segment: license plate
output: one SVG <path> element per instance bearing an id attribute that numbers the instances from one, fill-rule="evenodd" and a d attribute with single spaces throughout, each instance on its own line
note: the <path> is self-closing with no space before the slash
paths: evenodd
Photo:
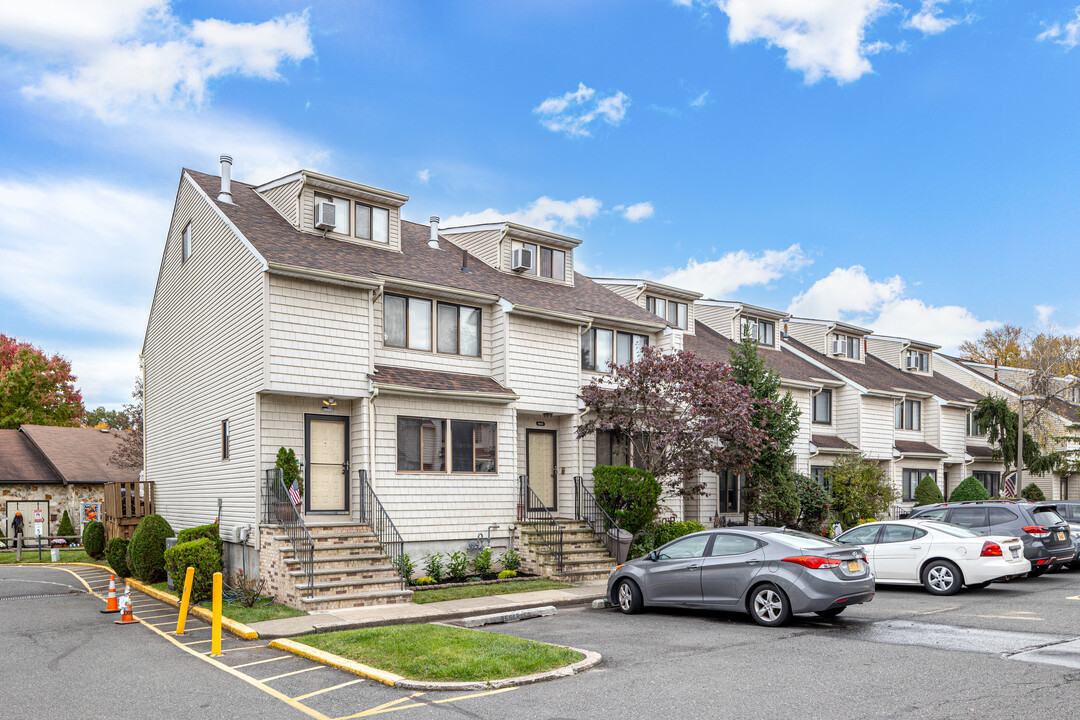
<path id="1" fill-rule="evenodd" d="M 1062 532 L 1058 532 L 1057 535 L 1057 539 L 1060 540 L 1064 540 L 1066 535 Z"/>
<path id="2" fill-rule="evenodd" d="M 1019 556 L 1019 549 L 1017 548 L 1012 548 L 1012 557 L 1014 558 L 1018 558 Z"/>
<path id="3" fill-rule="evenodd" d="M 859 572 L 861 568 L 860 567 L 860 563 L 857 561 L 850 561 L 848 564 L 848 570 L 851 572 Z"/>

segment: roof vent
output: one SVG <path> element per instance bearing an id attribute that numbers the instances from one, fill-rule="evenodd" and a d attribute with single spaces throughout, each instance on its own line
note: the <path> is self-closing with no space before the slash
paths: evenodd
<path id="1" fill-rule="evenodd" d="M 231 156 L 224 154 L 220 156 L 221 190 L 217 198 L 218 201 L 233 204 L 231 192 L 231 169 L 233 160 Z"/>
<path id="2" fill-rule="evenodd" d="M 429 220 L 431 229 L 429 241 L 427 245 L 433 249 L 440 249 L 439 238 L 439 228 L 440 218 L 437 216 L 430 216 Z"/>

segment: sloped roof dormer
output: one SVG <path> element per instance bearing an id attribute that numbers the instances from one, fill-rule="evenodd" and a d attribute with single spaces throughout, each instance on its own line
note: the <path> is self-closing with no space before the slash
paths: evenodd
<path id="1" fill-rule="evenodd" d="M 446 228 L 440 228 L 440 234 L 449 238 L 481 261 L 502 272 L 533 278 L 538 281 L 568 285 L 574 285 L 574 265 L 573 250 L 581 244 L 581 240 L 552 232 L 507 221 Z M 514 250 L 525 251 L 515 254 Z"/>

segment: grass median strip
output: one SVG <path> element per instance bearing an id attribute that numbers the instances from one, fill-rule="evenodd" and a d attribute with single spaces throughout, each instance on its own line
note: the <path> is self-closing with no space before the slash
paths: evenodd
<path id="1" fill-rule="evenodd" d="M 85 563 L 99 565 L 103 567 L 107 567 L 103 561 L 96 560 L 87 555 L 83 549 L 60 549 L 60 563 Z M 42 559 L 38 561 L 38 552 L 36 547 L 23 549 L 22 563 L 32 563 L 51 564 L 50 548 L 42 546 Z M 16 563 L 16 552 L 0 552 L 0 565 Z"/>
<path id="2" fill-rule="evenodd" d="M 469 682 L 504 679 L 542 672 L 570 665 L 583 659 L 583 654 L 567 648 L 515 637 L 475 630 L 438 625 L 397 625 L 303 636 L 292 640 L 342 657 L 414 680 L 445 682 Z"/>
<path id="3" fill-rule="evenodd" d="M 421 590 L 414 588 L 413 603 L 422 604 L 445 601 L 508 594 L 549 590 L 564 589 L 572 586 L 557 581 L 546 579 L 537 579 L 514 582 L 485 585 L 464 586 L 431 590 Z"/>

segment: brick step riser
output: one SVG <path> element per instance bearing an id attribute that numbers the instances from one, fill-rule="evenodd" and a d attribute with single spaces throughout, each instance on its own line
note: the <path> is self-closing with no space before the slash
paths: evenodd
<path id="1" fill-rule="evenodd" d="M 316 572 L 313 576 L 316 583 L 373 580 L 380 580 L 400 582 L 399 577 L 393 570 L 379 570 L 367 572 L 360 570 L 337 570 L 339 571 L 320 573 Z M 295 582 L 306 582 L 306 574 L 301 571 L 293 571 L 297 574 L 289 573 Z"/>
<path id="2" fill-rule="evenodd" d="M 327 526 L 313 526 L 309 525 L 307 528 L 309 533 L 313 536 L 331 536 L 346 533 L 358 533 L 373 534 L 370 526 L 363 524 L 357 524 L 355 525 Z"/>
<path id="3" fill-rule="evenodd" d="M 371 582 L 367 584 L 348 584 L 335 587 L 320 587 L 320 579 L 316 578 L 315 591 L 316 596 L 327 596 L 375 592 L 388 592 L 401 590 L 400 580 L 392 580 L 388 579 L 380 582 Z M 297 583 L 294 589 L 302 596 L 306 595 L 308 591 L 307 583 Z"/>
<path id="4" fill-rule="evenodd" d="M 316 562 L 325 558 L 332 558 L 351 555 L 384 555 L 381 546 L 375 545 L 363 547 L 332 547 L 334 546 L 322 547 L 316 546 L 314 550 L 314 555 Z M 285 559 L 292 559 L 293 555 L 293 551 L 291 547 L 279 549 L 282 555 Z"/>
<path id="5" fill-rule="evenodd" d="M 316 570 L 321 569 L 346 568 L 363 568 L 375 566 L 384 566 L 389 564 L 390 560 L 387 556 L 375 554 L 368 556 L 344 555 L 327 557 L 320 554 L 316 556 L 314 564 Z M 294 570 L 299 569 L 301 564 L 300 560 L 290 558 L 284 560 L 285 565 Z"/>
<path id="6" fill-rule="evenodd" d="M 562 574 L 553 574 L 551 578 L 564 582 L 572 584 L 596 580 L 606 580 L 610 575 L 610 571 L 606 572 L 600 572 L 570 575 Z"/>
<path id="7" fill-rule="evenodd" d="M 377 543 L 378 541 L 376 535 L 369 533 L 359 533 L 342 536 L 340 535 L 326 535 L 324 536 L 312 535 L 312 541 L 317 547 L 322 546 L 329 546 L 342 544 Z M 274 536 L 274 540 L 280 545 L 291 546 L 291 542 L 287 536 Z"/>

